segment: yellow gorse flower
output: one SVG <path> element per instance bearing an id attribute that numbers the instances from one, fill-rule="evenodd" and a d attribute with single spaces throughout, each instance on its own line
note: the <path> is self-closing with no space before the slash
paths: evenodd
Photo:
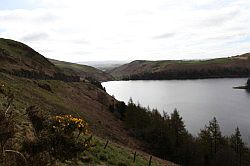
<path id="1" fill-rule="evenodd" d="M 86 134 L 87 132 L 88 134 L 87 126 L 88 128 L 88 126 L 87 122 L 80 118 L 74 117 L 71 115 L 65 115 L 61 116 L 54 116 L 56 117 L 52 120 L 57 124 L 52 127 L 54 128 L 58 127 L 66 131 L 67 130 L 73 130 L 77 129 L 82 132 Z"/>

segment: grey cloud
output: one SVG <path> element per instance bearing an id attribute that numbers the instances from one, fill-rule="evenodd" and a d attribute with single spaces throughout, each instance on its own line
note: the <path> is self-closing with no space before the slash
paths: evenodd
<path id="1" fill-rule="evenodd" d="M 231 20 L 238 15 L 240 11 L 236 10 L 238 11 L 234 11 L 224 14 L 217 15 L 202 21 L 200 24 L 201 24 L 201 26 L 211 27 L 214 26 L 220 26 L 227 22 Z"/>
<path id="2" fill-rule="evenodd" d="M 54 51 L 50 49 L 40 49 L 42 50 L 37 50 L 38 52 L 45 53 L 50 53 Z"/>
<path id="3" fill-rule="evenodd" d="M 129 11 L 125 14 L 129 16 L 143 15 L 151 15 L 154 13 L 152 11 L 148 10 L 132 10 L 134 11 Z"/>
<path id="4" fill-rule="evenodd" d="M 19 20 L 19 21 L 24 19 L 24 16 L 20 15 L 19 15 L 16 13 L 12 13 L 3 15 L 1 13 L 0 17 L 0 21 L 14 21 Z"/>
<path id="5" fill-rule="evenodd" d="M 233 31 L 242 31 L 243 32 L 249 30 L 245 27 L 241 26 L 233 26 L 235 27 L 231 27 L 227 29 L 232 32 Z"/>
<path id="6" fill-rule="evenodd" d="M 73 40 L 71 41 L 75 44 L 89 44 L 91 43 L 87 40 L 83 39 L 75 39 L 77 40 Z"/>
<path id="7" fill-rule="evenodd" d="M 244 33 L 240 34 L 230 35 L 225 35 L 214 37 L 210 37 L 205 40 L 216 40 L 214 41 L 223 40 L 231 40 L 235 39 L 239 37 L 245 36 L 245 34 Z"/>
<path id="8" fill-rule="evenodd" d="M 51 13 L 45 13 L 43 14 L 38 16 L 33 19 L 35 22 L 42 22 L 40 23 L 48 22 L 52 22 L 57 20 L 60 18 L 56 15 Z"/>
<path id="9" fill-rule="evenodd" d="M 49 38 L 49 35 L 46 33 L 32 33 L 34 34 L 29 34 L 22 37 L 21 40 L 30 42 L 31 41 L 37 41 L 47 39 Z"/>
<path id="10" fill-rule="evenodd" d="M 55 21 L 59 19 L 59 16 L 56 15 L 49 12 L 39 13 L 35 13 L 37 12 L 32 13 L 32 11 L 22 11 L 16 10 L 18 11 L 10 11 L 7 13 L 0 12 L 0 21 L 19 21 L 32 19 L 30 20 L 34 22 L 39 22 L 43 23 L 47 22 L 51 22 Z"/>
<path id="11" fill-rule="evenodd" d="M 175 34 L 177 33 L 167 33 L 157 36 L 153 37 L 153 39 L 162 39 L 171 38 L 177 35 Z"/>
<path id="12" fill-rule="evenodd" d="M 76 51 L 74 52 L 73 53 L 73 54 L 82 55 L 91 54 L 91 52 L 83 51 Z"/>

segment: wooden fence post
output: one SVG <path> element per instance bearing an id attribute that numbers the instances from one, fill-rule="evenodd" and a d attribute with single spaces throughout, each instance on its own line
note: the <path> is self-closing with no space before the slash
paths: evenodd
<path id="1" fill-rule="evenodd" d="M 149 166 L 151 166 L 152 155 L 151 157 L 150 155 Z"/>
<path id="2" fill-rule="evenodd" d="M 105 150 L 109 142 L 107 139 L 107 141 L 105 145 L 104 148 Z"/>
<path id="3" fill-rule="evenodd" d="M 136 157 L 136 150 L 134 153 L 133 163 L 135 163 Z"/>

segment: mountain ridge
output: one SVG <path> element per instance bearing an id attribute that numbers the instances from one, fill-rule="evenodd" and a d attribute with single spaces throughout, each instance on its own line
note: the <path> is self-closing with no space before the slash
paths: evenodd
<path id="1" fill-rule="evenodd" d="M 204 60 L 164 60 L 156 61 L 136 60 L 130 63 L 121 66 L 114 69 L 109 72 L 112 75 L 117 79 L 134 80 L 155 80 L 160 79 L 158 80 L 177 79 L 186 79 L 209 78 L 232 77 L 248 77 L 250 74 L 250 52 L 245 54 L 239 55 L 227 58 L 220 58 Z"/>

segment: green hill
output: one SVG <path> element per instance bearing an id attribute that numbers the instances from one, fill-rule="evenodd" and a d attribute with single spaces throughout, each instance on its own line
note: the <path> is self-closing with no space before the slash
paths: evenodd
<path id="1" fill-rule="evenodd" d="M 0 38 L 0 59 L 1 57 L 0 66 L 0 71 L 6 73 L 17 76 L 29 78 L 40 79 L 61 80 L 71 82 L 80 80 L 80 77 L 75 73 L 66 73 L 57 67 L 47 59 L 43 56 L 28 46 L 22 43 L 13 40 Z"/>
<path id="2" fill-rule="evenodd" d="M 171 60 L 153 61 L 137 60 L 114 69 L 109 72 L 113 76 L 118 79 L 145 80 L 154 80 L 177 79 L 186 79 L 209 78 L 234 77 L 246 77 L 250 76 L 250 53 L 249 53 L 238 56 L 235 56 L 227 58 L 221 58 L 205 60 Z"/>
<path id="3" fill-rule="evenodd" d="M 5 39 L 0 38 L 0 57 L 1 59 L 0 64 L 0 69 L 8 71 L 18 70 L 22 70 L 33 71 L 39 73 L 43 73 L 51 76 L 55 73 L 60 71 L 55 67 L 55 65 L 54 64 L 47 60 L 47 59 L 31 48 L 24 44 L 13 40 Z"/>
<path id="4" fill-rule="evenodd" d="M 113 77 L 111 75 L 100 70 L 90 66 L 78 64 L 66 62 L 50 59 L 49 58 L 50 62 L 51 62 L 66 73 L 70 74 L 75 73 L 81 77 L 81 78 L 85 78 L 90 77 L 96 79 L 94 80 L 103 81 L 108 81 L 113 80 Z"/>

